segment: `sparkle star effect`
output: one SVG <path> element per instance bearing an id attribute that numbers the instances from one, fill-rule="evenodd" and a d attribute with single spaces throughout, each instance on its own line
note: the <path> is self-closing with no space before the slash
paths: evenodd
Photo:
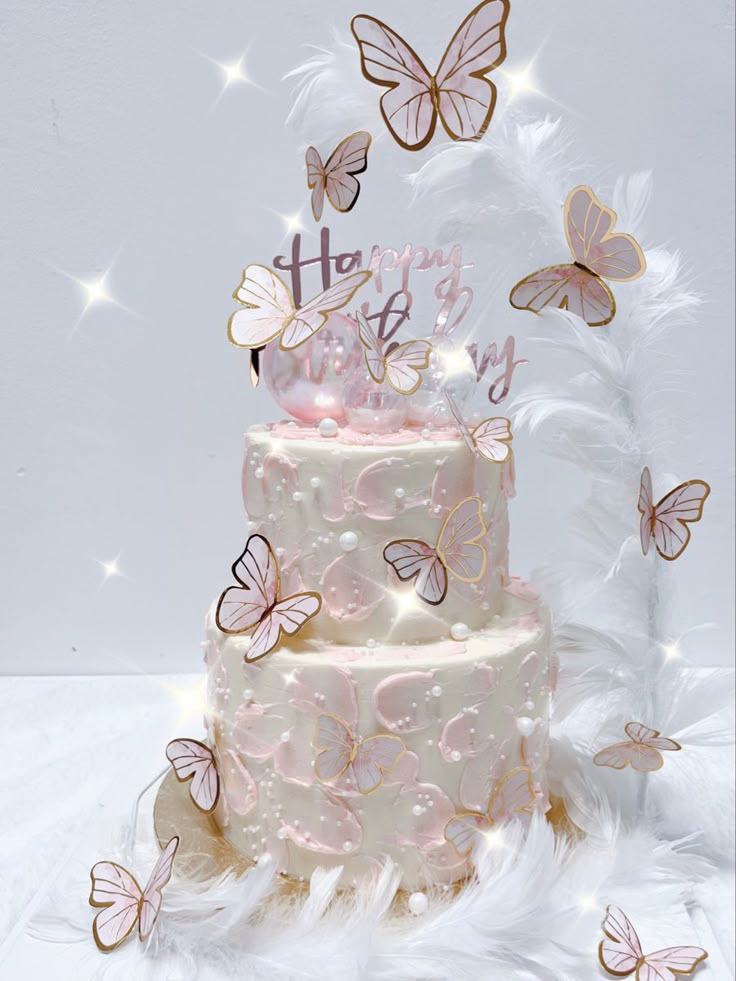
<path id="1" fill-rule="evenodd" d="M 545 95 L 537 86 L 533 74 L 534 58 L 526 65 L 516 69 L 500 69 L 500 72 L 506 80 L 508 84 L 508 91 L 509 101 L 512 102 L 525 95 Z"/>
<path id="2" fill-rule="evenodd" d="M 96 560 L 102 571 L 102 579 L 100 583 L 100 589 L 112 578 L 120 577 L 127 578 L 120 566 L 119 562 L 120 554 L 109 560 Z"/>
<path id="3" fill-rule="evenodd" d="M 203 716 L 209 709 L 205 688 L 206 684 L 206 678 L 198 678 L 193 682 L 177 686 L 164 685 L 163 687 L 172 698 L 177 709 L 176 728 L 193 722 L 200 723 Z"/>
<path id="4" fill-rule="evenodd" d="M 201 55 L 219 70 L 222 80 L 222 87 L 215 101 L 214 106 L 218 104 L 228 90 L 237 86 L 244 85 L 264 91 L 253 79 L 248 73 L 245 64 L 247 52 L 243 52 L 236 60 L 229 62 L 222 62 L 205 55 Z"/>
<path id="5" fill-rule="evenodd" d="M 600 907 L 595 896 L 593 895 L 583 895 L 578 897 L 578 907 L 582 913 L 589 913 L 597 911 L 601 908 Z"/>
<path id="6" fill-rule="evenodd" d="M 82 300 L 82 309 L 69 334 L 69 338 L 77 331 L 80 325 L 92 308 L 109 305 L 122 309 L 129 313 L 133 313 L 111 292 L 109 284 L 110 277 L 115 260 L 112 261 L 100 276 L 92 278 L 80 278 L 62 269 L 55 267 L 55 271 L 66 277 L 78 287 Z"/>

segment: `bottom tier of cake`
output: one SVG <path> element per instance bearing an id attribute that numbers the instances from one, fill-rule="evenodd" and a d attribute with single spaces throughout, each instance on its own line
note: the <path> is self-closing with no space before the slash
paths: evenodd
<path id="1" fill-rule="evenodd" d="M 205 652 L 208 674 L 208 729 L 217 754 L 222 790 L 215 818 L 232 846 L 254 860 L 268 851 L 290 877 L 305 878 L 318 866 L 344 865 L 343 884 L 349 886 L 389 855 L 403 869 L 402 887 L 410 890 L 466 877 L 472 838 L 455 819 L 465 814 L 466 829 L 496 826 L 504 819 L 509 787 L 518 788 L 509 813 L 524 805 L 524 812 L 547 806 L 545 776 L 549 705 L 554 678 L 546 610 L 527 586 L 514 580 L 506 592 L 504 613 L 483 630 L 417 646 L 327 646 L 306 640 L 297 647 L 283 647 L 257 663 L 247 664 L 242 658 L 248 639 L 222 634 L 209 614 Z"/>

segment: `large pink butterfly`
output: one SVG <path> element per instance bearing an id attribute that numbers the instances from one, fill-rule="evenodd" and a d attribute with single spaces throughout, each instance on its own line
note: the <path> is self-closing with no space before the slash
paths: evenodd
<path id="1" fill-rule="evenodd" d="M 342 141 L 324 164 L 316 147 L 310 146 L 306 152 L 307 179 L 308 187 L 312 189 L 311 206 L 315 221 L 319 222 L 322 216 L 325 194 L 332 205 L 338 212 L 348 212 L 355 206 L 360 192 L 360 185 L 355 176 L 366 171 L 367 165 L 367 154 L 371 141 L 371 134 L 361 131 L 352 134 Z"/>
<path id="2" fill-rule="evenodd" d="M 228 325 L 228 337 L 234 345 L 251 349 L 260 348 L 279 337 L 281 349 L 291 350 L 308 341 L 326 322 L 330 313 L 347 305 L 361 286 L 371 278 L 371 271 L 358 271 L 345 277 L 298 309 L 287 285 L 268 267 L 255 264 L 245 267 L 241 284 L 233 295 L 244 306 L 230 317 Z"/>
<path id="3" fill-rule="evenodd" d="M 445 395 L 462 437 L 469 449 L 475 454 L 490 462 L 503 463 L 508 459 L 511 453 L 511 448 L 509 444 L 513 439 L 510 421 L 504 417 L 495 417 L 484 420 L 470 432 L 457 405 L 449 393 L 445 390 Z"/>
<path id="4" fill-rule="evenodd" d="M 506 55 L 504 29 L 509 10 L 508 0 L 484 0 L 466 17 L 448 45 L 435 76 L 431 75 L 415 51 L 389 27 L 373 17 L 360 15 L 353 18 L 351 27 L 360 49 L 362 73 L 367 79 L 387 89 L 380 99 L 381 114 L 395 140 L 405 149 L 415 151 L 427 145 L 434 134 L 438 117 L 449 136 L 456 141 L 478 140 L 484 135 L 493 115 L 497 94 L 495 85 L 484 75 L 502 63 Z"/>
<path id="5" fill-rule="evenodd" d="M 220 794 L 220 780 L 214 754 L 208 746 L 194 739 L 183 738 L 171 741 L 166 748 L 166 755 L 172 765 L 177 779 L 181 782 L 191 781 L 190 788 L 190 795 L 196 807 L 203 812 L 208 814 L 215 810 Z"/>
<path id="6" fill-rule="evenodd" d="M 536 802 L 536 797 L 532 783 L 532 774 L 528 768 L 519 767 L 504 775 L 495 785 L 486 813 L 469 811 L 459 813 L 448 822 L 445 828 L 445 836 L 459 854 L 463 856 L 469 855 L 475 842 L 478 832 L 489 829 L 497 824 L 507 822 L 516 814 L 531 812 Z"/>
<path id="7" fill-rule="evenodd" d="M 88 903 L 92 906 L 102 908 L 93 921 L 93 936 L 99 949 L 108 952 L 119 946 L 131 934 L 137 922 L 140 941 L 145 941 L 152 932 L 162 904 L 162 890 L 170 879 L 174 860 L 179 843 L 179 837 L 174 837 L 169 840 L 157 862 L 143 891 L 135 879 L 126 869 L 114 862 L 104 861 L 96 863 L 90 872 L 92 888 Z"/>
<path id="8" fill-rule="evenodd" d="M 255 661 L 269 653 L 278 645 L 282 631 L 292 636 L 320 610 L 322 601 L 320 594 L 315 592 L 298 593 L 284 599 L 279 598 L 280 575 L 277 561 L 269 543 L 263 536 L 257 534 L 249 537 L 244 550 L 232 567 L 232 572 L 239 585 L 230 587 L 221 594 L 216 609 L 216 624 L 226 634 L 241 634 L 255 628 L 244 659 L 249 663 Z"/>
<path id="9" fill-rule="evenodd" d="M 386 380 L 394 390 L 403 395 L 411 395 L 421 386 L 422 378 L 420 371 L 427 368 L 432 350 L 431 342 L 424 340 L 412 340 L 393 347 L 388 354 L 383 354 L 383 345 L 361 311 L 357 311 L 358 336 L 365 348 L 365 360 L 371 377 L 379 384 Z"/>
<path id="10" fill-rule="evenodd" d="M 593 761 L 595 765 L 623 769 L 628 765 L 640 772 L 648 772 L 660 769 L 664 763 L 661 751 L 679 751 L 682 747 L 673 740 L 661 737 L 658 730 L 651 729 L 640 723 L 629 722 L 624 728 L 630 740 L 615 744 L 602 750 L 594 756 Z"/>
<path id="11" fill-rule="evenodd" d="M 652 539 L 660 557 L 670 561 L 679 557 L 690 541 L 691 534 L 688 524 L 698 522 L 702 517 L 704 503 L 710 493 L 710 486 L 703 480 L 691 480 L 678 485 L 655 505 L 653 503 L 651 474 L 648 468 L 644 467 L 641 477 L 638 509 L 641 514 L 640 525 L 640 537 L 643 554 L 647 555 Z"/>
<path id="12" fill-rule="evenodd" d="M 376 790 L 382 783 L 384 774 L 392 769 L 405 751 L 404 743 L 399 737 L 391 735 L 378 735 L 362 739 L 354 735 L 348 725 L 336 716 L 324 714 L 319 716 L 312 745 L 318 752 L 314 764 L 316 775 L 321 782 L 329 782 L 349 771 L 349 776 L 361 794 L 366 795 Z"/>
<path id="13" fill-rule="evenodd" d="M 620 908 L 609 905 L 602 927 L 606 937 L 599 945 L 599 959 L 607 972 L 618 977 L 626 977 L 636 972 L 636 981 L 675 981 L 677 975 L 691 975 L 708 956 L 708 952 L 699 947 L 681 946 L 666 948 L 651 954 L 644 955 L 639 938 L 632 924 Z"/>
<path id="14" fill-rule="evenodd" d="M 579 186 L 570 192 L 565 202 L 564 213 L 565 233 L 575 263 L 546 267 L 521 280 L 510 292 L 511 306 L 539 313 L 545 307 L 565 309 L 579 316 L 591 327 L 604 326 L 613 319 L 616 310 L 614 295 L 603 279 L 620 282 L 635 280 L 645 272 L 646 264 L 642 250 L 632 236 L 621 233 L 612 234 L 617 215 L 602 204 L 588 186 Z"/>
<path id="15" fill-rule="evenodd" d="M 485 572 L 487 561 L 486 549 L 477 542 L 486 535 L 487 529 L 482 517 L 482 504 L 479 498 L 472 497 L 461 501 L 449 514 L 443 525 L 434 549 L 421 540 L 400 540 L 391 542 L 384 548 L 383 556 L 403 582 L 416 577 L 415 590 L 418 596 L 428 604 L 437 605 L 444 600 L 448 587 L 448 573 L 463 582 L 476 582 L 481 579 Z"/>

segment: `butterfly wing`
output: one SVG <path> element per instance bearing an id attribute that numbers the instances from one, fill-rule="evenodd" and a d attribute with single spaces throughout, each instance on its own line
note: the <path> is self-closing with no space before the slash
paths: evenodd
<path id="1" fill-rule="evenodd" d="M 420 598 L 431 605 L 439 605 L 445 598 L 448 586 L 447 575 L 443 562 L 439 558 L 435 550 L 420 540 L 400 540 L 389 543 L 385 548 L 383 554 L 385 559 L 403 582 L 415 578 L 415 591 Z"/>
<path id="2" fill-rule="evenodd" d="M 475 582 L 481 579 L 485 571 L 487 563 L 486 549 L 477 543 L 488 531 L 482 517 L 482 504 L 479 498 L 467 498 L 459 503 L 448 516 L 441 530 L 437 547 L 437 554 L 452 576 L 466 582 Z"/>
<path id="3" fill-rule="evenodd" d="M 468 856 L 472 851 L 478 832 L 490 829 L 490 821 L 486 815 L 476 812 L 462 812 L 451 818 L 445 827 L 444 833 L 445 837 L 453 846 L 460 856 Z"/>
<path id="4" fill-rule="evenodd" d="M 326 184 L 326 172 L 320 155 L 315 147 L 309 146 L 305 155 L 307 171 L 307 185 L 312 190 L 311 201 L 311 208 L 315 221 L 319 222 L 322 216 Z"/>
<path id="5" fill-rule="evenodd" d="M 383 774 L 392 770 L 399 758 L 405 751 L 404 743 L 399 737 L 388 735 L 378 735 L 362 740 L 359 745 L 352 763 L 352 769 L 356 786 L 361 794 L 366 795 L 377 789 L 383 783 Z"/>
<path id="6" fill-rule="evenodd" d="M 448 391 L 444 389 L 444 394 L 462 437 L 469 449 L 474 453 L 476 452 L 476 447 L 471 434 L 464 420 L 459 408 Z"/>
<path id="7" fill-rule="evenodd" d="M 153 870 L 143 893 L 140 909 L 139 934 L 141 941 L 144 941 L 150 936 L 161 908 L 163 887 L 170 881 L 174 861 L 179 842 L 179 838 L 175 836 L 171 838 L 165 847 Z"/>
<path id="8" fill-rule="evenodd" d="M 602 926 L 606 937 L 599 945 L 599 958 L 604 968 L 611 973 L 623 977 L 633 973 L 643 956 L 641 945 L 637 934 L 633 926 L 622 910 L 614 906 L 609 906 Z"/>
<path id="9" fill-rule="evenodd" d="M 279 643 L 282 632 L 292 635 L 298 632 L 304 624 L 319 612 L 322 602 L 321 595 L 313 591 L 296 594 L 278 602 L 259 624 L 253 633 L 245 655 L 245 663 L 251 663 L 269 654 Z"/>
<path id="10" fill-rule="evenodd" d="M 220 792 L 220 783 L 218 771 L 213 752 L 208 746 L 196 740 L 190 739 L 179 739 L 169 742 L 166 748 L 166 755 L 173 767 L 177 778 L 181 783 L 191 779 L 190 790 L 191 798 L 198 809 L 207 814 L 211 813 L 216 807 Z"/>
<path id="11" fill-rule="evenodd" d="M 231 342 L 237 346 L 248 348 L 258 348 L 275 339 L 289 322 L 295 312 L 294 302 L 288 287 L 273 271 L 263 265 L 250 265 L 245 268 L 242 281 L 233 296 L 244 306 L 232 315 L 228 323 L 228 336 Z"/>
<path id="12" fill-rule="evenodd" d="M 676 981 L 676 975 L 691 975 L 697 967 L 701 963 L 708 957 L 707 951 L 698 947 L 683 946 L 667 948 L 646 956 L 638 971 L 637 981 Z"/>
<path id="13" fill-rule="evenodd" d="M 369 322 L 361 311 L 356 311 L 359 339 L 366 349 L 364 353 L 367 367 L 372 379 L 380 384 L 384 380 L 386 368 L 379 341 Z"/>
<path id="14" fill-rule="evenodd" d="M 281 337 L 280 346 L 286 350 L 294 349 L 309 340 L 325 323 L 330 313 L 347 305 L 361 286 L 370 279 L 372 274 L 367 271 L 358 271 L 343 278 L 295 312 L 285 328 Z"/>
<path id="15" fill-rule="evenodd" d="M 439 115 L 448 134 L 456 141 L 479 140 L 485 132 L 493 115 L 497 95 L 496 86 L 484 75 L 503 62 L 506 55 L 505 26 L 509 11 L 509 0 L 487 0 L 475 8 L 465 19 L 451 41 L 442 59 L 436 77 L 436 87 Z"/>
<path id="16" fill-rule="evenodd" d="M 475 446 L 480 456 L 489 461 L 496 463 L 503 463 L 509 458 L 511 451 L 509 444 L 513 438 L 510 421 L 504 417 L 495 417 L 483 421 L 472 431 L 472 438 Z"/>
<path id="17" fill-rule="evenodd" d="M 328 198 L 335 209 L 340 212 L 348 212 L 356 205 L 360 191 L 360 185 L 355 175 L 365 172 L 367 168 L 367 153 L 372 139 L 368 132 L 361 131 L 352 134 L 341 142 L 325 164 L 325 185 Z"/>
<path id="18" fill-rule="evenodd" d="M 413 340 L 400 345 L 392 350 L 385 358 L 385 366 L 386 378 L 393 389 L 403 395 L 410 395 L 417 391 L 422 383 L 422 376 L 419 371 L 427 368 L 432 350 L 431 344 L 424 340 Z"/>
<path id="19" fill-rule="evenodd" d="M 279 587 L 279 573 L 277 561 L 268 541 L 262 535 L 253 535 L 248 538 L 244 551 L 232 566 L 232 573 L 241 586 L 228 587 L 220 596 L 216 610 L 216 624 L 223 633 L 236 634 L 245 632 L 258 624 L 277 600 Z"/>
<path id="20" fill-rule="evenodd" d="M 641 475 L 638 509 L 641 515 L 640 524 L 640 538 L 643 555 L 647 556 L 652 536 L 652 521 L 654 514 L 651 473 L 645 465 Z"/>
<path id="21" fill-rule="evenodd" d="M 381 114 L 392 136 L 405 149 L 415 151 L 429 144 L 436 126 L 437 114 L 432 95 L 433 80 L 420 58 L 407 43 L 385 24 L 370 16 L 359 15 L 353 18 L 350 28 L 359 45 L 362 71 L 365 78 L 386 89 L 380 100 Z"/>
<path id="22" fill-rule="evenodd" d="M 340 719 L 333 715 L 323 714 L 318 717 L 315 734 L 312 743 L 313 748 L 318 751 L 314 763 L 315 773 L 320 781 L 330 781 L 339 777 L 350 765 L 354 742 L 350 728 Z"/>
<path id="23" fill-rule="evenodd" d="M 652 519 L 652 535 L 658 554 L 669 562 L 677 559 L 688 545 L 691 535 L 688 525 L 701 520 L 705 501 L 710 493 L 710 486 L 703 480 L 690 480 L 679 485 L 667 495 L 655 506 Z"/>
<path id="24" fill-rule="evenodd" d="M 609 287 L 597 276 L 588 270 L 572 264 L 562 264 L 543 268 L 520 281 L 511 291 L 510 302 L 516 309 L 526 309 L 536 313 L 547 307 L 568 310 L 580 317 L 592 328 L 610 323 L 615 313 L 615 300 Z"/>
<path id="25" fill-rule="evenodd" d="M 611 234 L 617 218 L 616 213 L 602 204 L 588 186 L 580 186 L 572 190 L 565 201 L 564 222 L 568 243 L 575 260 L 599 277 L 621 282 L 634 280 L 642 275 L 647 267 L 640 245 L 629 235 L 621 233 Z"/>
<path id="26" fill-rule="evenodd" d="M 593 763 L 598 766 L 604 766 L 620 770 L 631 764 L 637 744 L 631 741 L 627 741 L 611 745 L 598 752 L 593 758 Z"/>
<path id="27" fill-rule="evenodd" d="M 132 932 L 138 919 L 140 903 L 142 896 L 140 888 L 134 877 L 121 866 L 113 862 L 103 861 L 95 864 L 90 872 L 92 887 L 89 899 L 89 905 L 102 909 L 94 918 L 92 930 L 95 943 L 101 951 L 111 951 L 120 945 Z"/>
<path id="28" fill-rule="evenodd" d="M 519 767 L 504 775 L 495 785 L 488 809 L 488 814 L 492 824 L 504 823 L 510 819 L 513 815 L 524 812 L 529 813 L 537 802 L 532 782 L 532 773 L 527 767 Z"/>

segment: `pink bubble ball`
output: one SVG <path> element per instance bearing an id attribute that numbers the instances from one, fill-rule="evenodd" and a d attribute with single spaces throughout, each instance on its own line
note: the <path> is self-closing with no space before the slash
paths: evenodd
<path id="1" fill-rule="evenodd" d="M 351 373 L 346 383 L 343 395 L 344 407 L 348 423 L 354 430 L 368 434 L 387 434 L 398 431 L 407 420 L 409 408 L 409 398 L 398 393 L 386 383 L 380 384 L 376 383 L 364 366 Z"/>
<path id="2" fill-rule="evenodd" d="M 354 322 L 343 314 L 332 312 L 323 327 L 308 341 L 296 349 L 286 351 L 281 349 L 277 340 L 268 345 L 264 353 L 262 375 L 271 394 L 281 408 L 298 421 L 317 424 L 324 418 L 330 418 L 342 425 L 347 421 L 343 403 L 343 392 L 347 378 L 363 361 L 363 347 L 358 338 Z"/>

